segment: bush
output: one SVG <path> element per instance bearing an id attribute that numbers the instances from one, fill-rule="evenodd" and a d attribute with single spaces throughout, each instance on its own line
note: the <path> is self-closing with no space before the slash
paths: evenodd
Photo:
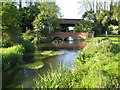
<path id="1" fill-rule="evenodd" d="M 41 43 L 49 43 L 53 40 L 52 39 L 45 37 L 41 37 L 40 40 Z"/>
<path id="2" fill-rule="evenodd" d="M 2 47 L 6 48 L 9 47 L 13 46 L 15 44 L 13 42 L 9 40 L 10 41 L 5 40 L 3 41 L 2 42 Z"/>
<path id="3" fill-rule="evenodd" d="M 34 45 L 29 41 L 27 40 L 23 40 L 19 43 L 22 44 L 25 49 L 26 52 L 31 51 L 35 49 Z"/>
<path id="4" fill-rule="evenodd" d="M 21 45 L 17 45 L 9 48 L 1 48 L 2 50 L 2 60 L 3 70 L 7 70 L 13 65 L 18 64 L 16 63 L 21 63 L 21 62 L 23 58 L 24 51 L 24 47 Z"/>
<path id="5" fill-rule="evenodd" d="M 112 25 L 108 26 L 108 33 L 113 34 L 114 34 L 118 35 L 119 33 L 119 32 L 118 28 L 119 30 L 118 26 L 115 26 L 111 24 Z"/>

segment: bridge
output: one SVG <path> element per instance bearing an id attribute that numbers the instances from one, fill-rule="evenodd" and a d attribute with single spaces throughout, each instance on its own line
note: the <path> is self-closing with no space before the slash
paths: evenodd
<path id="1" fill-rule="evenodd" d="M 75 24 L 76 24 L 81 20 L 83 19 L 59 19 L 59 24 L 62 26 L 75 26 Z"/>
<path id="2" fill-rule="evenodd" d="M 48 37 L 52 38 L 52 40 L 58 39 L 63 40 L 65 40 L 69 37 L 71 37 L 75 39 L 84 39 L 88 38 L 89 34 L 90 33 L 84 33 L 70 32 L 56 32 L 54 33 L 50 36 Z"/>
<path id="3" fill-rule="evenodd" d="M 70 26 L 74 27 L 72 26 L 76 26 L 74 25 L 76 24 L 81 20 L 83 19 L 59 19 L 59 24 L 62 28 L 61 32 L 62 31 L 65 32 L 69 30 L 68 27 Z"/>
<path id="4" fill-rule="evenodd" d="M 53 39 L 52 40 L 58 39 L 63 40 L 67 40 L 68 37 L 71 37 L 75 39 L 85 39 L 89 37 L 93 37 L 94 34 L 92 33 L 83 33 L 71 32 L 67 32 L 66 26 L 67 27 L 71 26 L 75 26 L 75 24 L 76 24 L 81 20 L 83 19 L 59 19 L 59 23 L 61 27 L 62 25 L 63 29 L 64 30 L 60 30 L 63 32 L 54 32 L 51 36 L 47 36 Z"/>

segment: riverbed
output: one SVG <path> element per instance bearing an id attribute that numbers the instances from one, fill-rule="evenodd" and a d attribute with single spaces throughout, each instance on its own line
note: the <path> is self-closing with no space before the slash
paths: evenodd
<path id="1" fill-rule="evenodd" d="M 38 55 L 34 55 L 34 52 L 33 55 L 30 55 L 30 53 L 27 53 L 24 58 L 24 61 L 27 63 L 38 61 L 40 61 L 44 63 L 44 66 L 41 68 L 37 70 L 26 69 L 14 67 L 14 68 L 6 72 L 3 72 L 3 88 L 31 88 L 33 85 L 33 79 L 38 77 L 38 75 L 39 73 L 42 77 L 42 75 L 47 74 L 47 73 L 50 69 L 50 65 L 51 66 L 54 68 L 55 68 L 60 64 L 62 65 L 63 64 L 68 67 L 72 67 L 73 63 L 74 65 L 75 59 L 75 58 L 81 51 L 86 45 L 87 44 L 86 42 L 76 41 L 66 41 L 59 44 L 47 43 L 42 44 L 42 43 L 38 45 L 37 49 L 34 51 L 37 52 L 43 51 L 48 50 L 46 51 L 52 50 L 57 51 L 65 53 L 63 54 L 57 55 L 53 57 L 49 57 L 49 58 L 43 60 L 39 60 Z"/>

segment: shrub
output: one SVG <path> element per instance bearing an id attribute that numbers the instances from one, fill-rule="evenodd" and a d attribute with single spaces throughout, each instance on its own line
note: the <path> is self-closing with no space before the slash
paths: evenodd
<path id="1" fill-rule="evenodd" d="M 117 36 L 119 32 L 118 28 L 119 30 L 118 26 L 115 26 L 111 24 L 111 25 L 108 26 L 108 33 L 113 34 L 117 34 Z"/>
<path id="2" fill-rule="evenodd" d="M 9 47 L 13 46 L 15 44 L 13 42 L 9 40 L 10 41 L 5 40 L 3 41 L 2 42 L 2 47 L 6 48 Z"/>
<path id="3" fill-rule="evenodd" d="M 40 40 L 41 43 L 49 43 L 53 40 L 52 39 L 45 37 L 41 37 Z"/>
<path id="4" fill-rule="evenodd" d="M 1 48 L 2 50 L 2 60 L 3 70 L 8 70 L 11 66 L 21 62 L 23 58 L 24 48 L 22 45 L 17 45 L 12 47 L 6 48 Z"/>
<path id="5" fill-rule="evenodd" d="M 34 50 L 35 47 L 34 46 L 30 41 L 26 40 L 23 40 L 19 43 L 22 44 L 25 49 L 26 52 Z"/>

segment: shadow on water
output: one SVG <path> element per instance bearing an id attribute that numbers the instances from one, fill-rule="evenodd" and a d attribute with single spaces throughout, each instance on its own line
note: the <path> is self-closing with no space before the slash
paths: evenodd
<path id="1" fill-rule="evenodd" d="M 24 88 L 31 88 L 33 85 L 33 79 L 38 77 L 38 73 L 43 76 L 43 75 L 47 73 L 47 72 L 50 68 L 50 66 L 51 64 L 53 68 L 57 67 L 60 64 L 64 64 L 69 67 L 70 67 L 74 64 L 75 58 L 86 45 L 86 42 L 74 41 L 67 41 L 65 42 L 60 43 L 62 44 L 57 44 L 49 43 L 39 44 L 37 50 L 34 52 L 40 52 L 46 50 L 52 50 L 62 52 L 64 52 L 64 54 L 53 56 L 55 57 L 50 57 L 46 59 L 42 60 L 36 59 L 35 58 L 39 56 L 40 57 L 39 55 L 35 55 L 30 53 L 27 53 L 24 58 L 25 63 L 29 63 L 37 61 L 40 61 L 44 63 L 44 66 L 41 68 L 37 70 L 23 69 L 18 68 L 14 67 L 14 69 L 9 70 L 11 71 L 3 72 L 3 88 L 9 87 L 7 88 L 14 87 L 21 87 L 23 85 Z"/>

